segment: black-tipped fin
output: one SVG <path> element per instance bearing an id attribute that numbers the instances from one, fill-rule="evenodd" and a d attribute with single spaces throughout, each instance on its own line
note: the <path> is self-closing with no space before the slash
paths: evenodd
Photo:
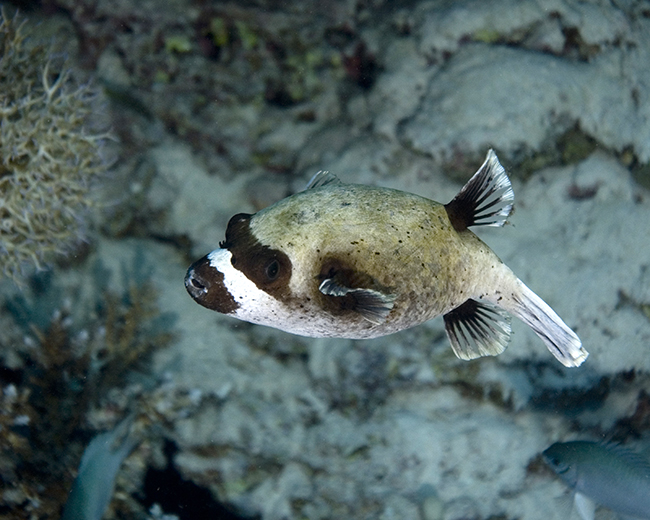
<path id="1" fill-rule="evenodd" d="M 445 328 L 453 350 L 457 357 L 464 360 L 469 360 L 484 356 L 494 356 L 500 354 L 506 349 L 511 333 L 510 318 L 508 314 L 494 306 L 469 299 L 463 304 L 444 315 Z"/>
<path id="2" fill-rule="evenodd" d="M 328 185 L 342 184 L 338 177 L 328 171 L 318 171 L 311 179 L 308 183 L 305 189 L 306 190 L 322 187 Z"/>
<path id="3" fill-rule="evenodd" d="M 500 163 L 494 151 L 490 149 L 483 164 L 452 201 L 445 205 L 450 221 L 457 231 L 462 231 L 471 226 L 479 225 L 492 226 L 503 226 L 513 207 L 514 195 L 510 181 L 503 167 Z"/>
<path id="4" fill-rule="evenodd" d="M 353 300 L 352 308 L 368 321 L 377 325 L 384 323 L 393 307 L 395 299 L 394 295 L 384 293 L 376 290 L 365 288 L 354 288 L 346 287 L 338 283 L 335 279 L 327 278 L 320 283 L 319 287 L 319 291 L 327 296 L 342 297 L 351 296 Z"/>

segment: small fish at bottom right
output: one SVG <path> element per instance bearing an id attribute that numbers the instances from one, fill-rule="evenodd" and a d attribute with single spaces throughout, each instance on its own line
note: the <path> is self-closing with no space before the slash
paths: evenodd
<path id="1" fill-rule="evenodd" d="M 543 452 L 543 459 L 560 477 L 568 486 L 575 490 L 575 507 L 583 520 L 593 520 L 596 506 L 600 505 L 622 516 L 640 519 L 650 519 L 650 463 L 635 453 L 619 446 L 587 441 L 573 441 L 562 443 L 555 443 Z"/>

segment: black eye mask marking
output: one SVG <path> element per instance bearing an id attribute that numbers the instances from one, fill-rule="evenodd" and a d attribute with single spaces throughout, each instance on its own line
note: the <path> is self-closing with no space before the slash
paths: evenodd
<path id="1" fill-rule="evenodd" d="M 292 265 L 288 256 L 283 252 L 260 243 L 250 230 L 250 221 L 253 215 L 241 213 L 234 216 L 230 219 L 226 232 L 226 240 L 219 245 L 232 253 L 231 264 L 240 271 L 260 289 L 277 299 L 287 296 L 289 291 L 288 287 L 292 271 Z"/>
<path id="2" fill-rule="evenodd" d="M 244 213 L 239 213 L 230 218 L 226 230 L 226 240 L 219 242 L 219 247 L 223 249 L 230 249 L 232 245 L 232 239 L 238 234 L 239 230 L 243 225 L 248 227 L 248 223 L 250 219 L 253 215 Z"/>

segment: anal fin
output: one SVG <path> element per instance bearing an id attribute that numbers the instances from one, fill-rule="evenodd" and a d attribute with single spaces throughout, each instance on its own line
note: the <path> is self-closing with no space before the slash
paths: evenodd
<path id="1" fill-rule="evenodd" d="M 579 515 L 582 520 L 594 520 L 595 514 L 595 503 L 585 495 L 577 491 L 574 498 L 574 504 L 577 511 Z"/>
<path id="2" fill-rule="evenodd" d="M 506 348 L 511 334 L 510 317 L 506 312 L 492 305 L 479 302 L 469 298 L 463 304 L 444 315 L 445 328 L 453 350 L 457 357 L 464 360 L 469 360 L 484 356 L 494 356 L 502 353 Z"/>

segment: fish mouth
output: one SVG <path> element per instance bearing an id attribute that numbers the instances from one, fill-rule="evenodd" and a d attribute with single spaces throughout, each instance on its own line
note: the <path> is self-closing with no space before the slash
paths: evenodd
<path id="1" fill-rule="evenodd" d="M 233 314 L 239 306 L 227 288 L 224 281 L 224 274 L 213 266 L 209 257 L 211 255 L 206 255 L 192 264 L 187 271 L 184 281 L 186 289 L 190 296 L 199 304 L 209 309 L 225 314 Z"/>

